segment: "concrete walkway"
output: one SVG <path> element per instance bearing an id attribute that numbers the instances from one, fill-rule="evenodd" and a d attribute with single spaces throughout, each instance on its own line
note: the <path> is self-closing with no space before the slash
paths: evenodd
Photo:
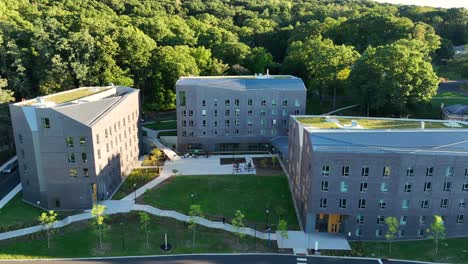
<path id="1" fill-rule="evenodd" d="M 162 150 L 169 160 L 179 160 L 180 158 L 176 152 L 162 144 L 157 138 L 157 136 L 159 132 L 168 131 L 174 131 L 172 130 L 153 130 L 145 127 L 141 128 L 147 133 L 147 135 L 146 139 L 153 143 L 156 147 Z"/>

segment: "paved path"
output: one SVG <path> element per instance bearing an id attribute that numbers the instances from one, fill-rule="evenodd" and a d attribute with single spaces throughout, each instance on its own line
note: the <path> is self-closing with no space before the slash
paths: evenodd
<path id="1" fill-rule="evenodd" d="M 162 144 L 157 138 L 157 136 L 159 132 L 168 131 L 174 131 L 172 130 L 154 130 L 144 127 L 143 126 L 143 131 L 146 131 L 147 135 L 146 139 L 147 139 L 153 143 L 157 148 L 161 149 L 168 158 L 170 160 L 176 160 L 180 159 L 180 158 L 176 152 Z"/>
<path id="2" fill-rule="evenodd" d="M 101 258 L 77 259 L 39 260 L 32 263 L 39 264 L 62 263 L 77 264 L 112 264 L 116 263 L 147 264 L 376 264 L 380 263 L 376 259 L 366 258 L 351 258 L 329 257 L 300 257 L 292 255 L 270 254 L 205 254 L 201 255 L 188 255 L 166 256 L 129 257 Z M 15 264 L 23 264 L 26 262 L 16 261 L 8 262 L 8 263 Z"/>

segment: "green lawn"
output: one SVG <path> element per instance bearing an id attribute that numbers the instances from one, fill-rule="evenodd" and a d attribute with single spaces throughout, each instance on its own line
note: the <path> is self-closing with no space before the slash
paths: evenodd
<path id="1" fill-rule="evenodd" d="M 120 187 L 118 191 L 113 197 L 114 200 L 118 200 L 123 198 L 134 191 L 134 190 L 139 188 L 159 176 L 158 169 L 156 168 L 147 168 L 143 169 L 137 168 L 139 169 L 134 169 L 131 173 Z M 135 189 L 134 184 L 137 184 Z"/>
<path id="2" fill-rule="evenodd" d="M 99 249 L 98 242 L 98 236 L 87 222 L 79 222 L 58 230 L 52 237 L 51 249 L 47 249 L 46 237 L 43 233 L 0 242 L 0 259 L 37 258 L 82 257 L 133 255 L 152 255 L 194 253 L 261 252 L 270 252 L 276 250 L 267 248 L 266 241 L 256 240 L 250 236 L 239 239 L 230 233 L 216 229 L 210 229 L 197 225 L 195 247 L 192 249 L 192 232 L 184 223 L 168 218 L 151 217 L 149 228 L 150 233 L 149 248 L 146 244 L 144 232 L 140 229 L 139 218 L 135 212 L 130 214 L 114 215 L 106 220 L 110 228 L 104 237 L 104 249 Z M 174 248 L 167 254 L 159 248 L 164 241 L 164 235 L 167 231 L 168 241 Z"/>
<path id="3" fill-rule="evenodd" d="M 163 130 L 176 129 L 177 127 L 177 121 L 175 120 L 160 120 L 162 121 L 158 121 L 151 123 L 145 124 L 144 127 L 149 128 L 155 130 Z"/>
<path id="4" fill-rule="evenodd" d="M 165 136 L 177 136 L 177 131 L 162 131 L 164 132 L 160 132 L 158 135 L 158 138 Z"/>
<path id="5" fill-rule="evenodd" d="M 38 218 L 42 211 L 42 210 L 22 201 L 22 195 L 23 194 L 19 193 L 8 203 L 0 210 L 0 230 L 3 231 L 18 229 L 32 226 L 38 224 L 37 218 Z"/>
<path id="6" fill-rule="evenodd" d="M 351 243 L 354 252 L 368 256 L 391 258 L 426 261 L 449 263 L 468 263 L 468 238 L 454 238 L 441 241 L 440 243 L 438 257 L 434 256 L 434 240 L 407 241 L 403 242 L 396 242 L 392 243 L 392 253 L 389 253 L 389 247 L 388 243 L 382 242 L 363 242 L 361 243 L 357 242 Z"/>
<path id="7" fill-rule="evenodd" d="M 252 226 L 255 224 L 265 225 L 266 221 L 266 208 L 270 209 L 269 224 L 277 224 L 280 215 L 287 221 L 290 229 L 298 229 L 298 224 L 290 193 L 286 176 L 224 175 L 211 175 L 209 176 L 178 176 L 171 179 L 168 183 L 163 185 L 159 188 L 148 191 L 143 197 L 143 201 L 147 204 L 163 209 L 171 209 L 185 214 L 188 212 L 191 202 L 190 194 L 194 194 L 194 203 L 199 204 L 204 212 L 206 217 L 210 219 L 220 221 L 224 215 L 229 223 L 237 210 L 241 210 L 245 215 L 245 222 Z"/>

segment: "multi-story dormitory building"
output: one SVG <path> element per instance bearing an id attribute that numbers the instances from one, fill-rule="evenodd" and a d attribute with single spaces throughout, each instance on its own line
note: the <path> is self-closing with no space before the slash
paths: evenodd
<path id="1" fill-rule="evenodd" d="M 292 76 L 256 75 L 254 76 L 186 77 L 181 78 L 176 82 L 177 102 L 177 134 L 178 138 L 177 149 L 182 152 L 202 149 L 209 152 L 252 151 L 260 151 L 269 150 L 271 138 L 287 135 L 289 115 L 300 115 L 305 113 L 306 101 L 306 89 L 301 79 Z"/>
<path id="2" fill-rule="evenodd" d="M 19 164 L 24 200 L 32 204 L 48 209 L 67 210 L 91 208 L 96 201 L 109 198 L 123 180 L 131 171 L 139 156 L 139 91 L 130 87 L 93 87 L 79 88 L 10 105 L 10 109 Z"/>
<path id="3" fill-rule="evenodd" d="M 399 239 L 415 239 L 425 237 L 434 215 L 442 215 L 448 236 L 457 236 L 468 235 L 467 211 L 468 193 L 468 124 L 463 122 L 449 123 L 445 121 L 347 117 L 291 116 L 289 138 L 277 138 L 273 143 L 281 153 L 282 161 L 287 163 L 292 193 L 303 225 L 307 232 L 318 231 L 322 232 L 341 233 L 354 239 L 385 239 L 386 227 L 384 219 L 389 216 L 395 216 L 400 222 Z"/>

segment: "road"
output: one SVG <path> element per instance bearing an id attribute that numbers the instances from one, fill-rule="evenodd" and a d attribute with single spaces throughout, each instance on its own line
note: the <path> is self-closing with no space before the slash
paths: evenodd
<path id="1" fill-rule="evenodd" d="M 20 183 L 20 177 L 19 175 L 18 170 L 10 174 L 4 174 L 0 173 L 0 199 L 1 199 L 5 196 L 16 186 Z"/>
<path id="2" fill-rule="evenodd" d="M 293 264 L 379 264 L 376 260 L 340 258 L 326 257 L 304 257 L 288 255 L 268 255 L 197 255 L 175 256 L 146 257 L 138 258 L 124 258 L 102 259 L 72 260 L 63 260 L 26 261 L 17 261 L 7 262 L 10 264 L 23 264 L 27 263 L 42 264 L 53 264 L 57 263 L 78 264 L 121 264 L 125 263 L 138 264 L 217 264 Z M 405 262 L 398 262 L 399 264 L 403 264 Z M 387 263 L 395 263 L 393 262 L 384 262 Z"/>

